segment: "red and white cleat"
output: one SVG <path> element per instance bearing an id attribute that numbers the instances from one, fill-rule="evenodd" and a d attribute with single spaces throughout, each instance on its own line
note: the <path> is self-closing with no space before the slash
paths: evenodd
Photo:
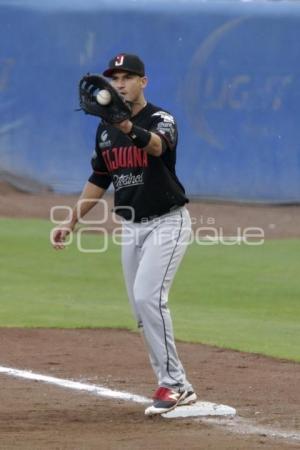
<path id="1" fill-rule="evenodd" d="M 178 391 L 170 389 L 171 388 L 160 387 L 155 393 L 153 397 L 153 404 L 145 410 L 145 415 L 150 415 L 148 416 L 162 414 L 172 410 L 179 405 L 180 401 L 184 401 L 188 394 L 188 391 L 184 390 L 182 391 Z"/>

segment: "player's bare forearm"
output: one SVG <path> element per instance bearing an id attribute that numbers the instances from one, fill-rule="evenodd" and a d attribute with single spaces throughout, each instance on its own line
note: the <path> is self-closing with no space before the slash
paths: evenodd
<path id="1" fill-rule="evenodd" d="M 87 182 L 78 200 L 73 209 L 72 214 L 72 218 L 70 223 L 73 229 L 79 219 L 83 217 L 96 205 L 98 201 L 105 193 L 105 189 L 97 186 L 89 182 Z"/>
<path id="2" fill-rule="evenodd" d="M 162 154 L 162 142 L 160 137 L 156 134 L 152 132 L 151 133 L 151 138 L 148 145 L 147 146 L 142 149 L 151 155 L 158 157 Z"/>
<path id="3" fill-rule="evenodd" d="M 160 137 L 156 134 L 152 132 L 150 132 L 151 135 L 149 143 L 144 147 L 143 148 L 144 151 L 153 156 L 159 157 L 162 153 L 162 142 Z M 133 123 L 128 119 L 118 124 L 113 125 L 125 134 L 129 134 L 132 129 L 133 125 Z"/>
<path id="4" fill-rule="evenodd" d="M 87 182 L 77 202 L 73 208 L 72 213 L 70 218 L 55 229 L 53 236 L 53 247 L 58 250 L 65 248 L 64 242 L 66 238 L 73 230 L 75 226 L 79 219 L 85 216 L 95 205 L 98 201 L 104 194 L 105 190 L 89 182 Z"/>

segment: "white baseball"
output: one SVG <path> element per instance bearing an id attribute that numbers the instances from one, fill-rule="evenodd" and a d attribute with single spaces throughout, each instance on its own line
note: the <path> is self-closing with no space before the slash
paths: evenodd
<path id="1" fill-rule="evenodd" d="M 109 91 L 105 89 L 103 89 L 99 91 L 96 96 L 96 99 L 99 104 L 104 106 L 109 104 L 111 101 L 111 95 Z"/>

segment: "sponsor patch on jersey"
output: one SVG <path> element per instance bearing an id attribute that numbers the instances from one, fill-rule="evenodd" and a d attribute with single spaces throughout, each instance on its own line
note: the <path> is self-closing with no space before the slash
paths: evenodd
<path id="1" fill-rule="evenodd" d="M 100 138 L 102 142 L 107 141 L 108 137 L 108 132 L 105 130 L 104 130 L 101 135 Z"/>
<path id="2" fill-rule="evenodd" d="M 143 172 L 141 173 L 136 175 L 132 173 L 119 175 L 114 175 L 113 178 L 113 182 L 115 190 L 116 191 L 120 190 L 120 189 L 134 186 L 143 185 L 144 183 L 143 176 Z"/>
<path id="3" fill-rule="evenodd" d="M 98 145 L 100 149 L 104 148 L 112 146 L 111 145 L 111 141 L 107 138 L 109 137 L 108 134 L 107 130 L 105 130 L 101 133 L 100 138 L 102 142 L 98 142 Z"/>
<path id="4" fill-rule="evenodd" d="M 164 111 L 158 111 L 151 116 L 153 117 L 157 117 L 155 116 L 161 117 L 161 118 L 164 122 L 168 122 L 174 124 L 175 124 L 175 120 L 173 116 L 170 114 Z"/>

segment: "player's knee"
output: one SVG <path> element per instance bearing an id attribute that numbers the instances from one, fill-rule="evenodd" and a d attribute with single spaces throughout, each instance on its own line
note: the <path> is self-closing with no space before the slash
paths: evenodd
<path id="1" fill-rule="evenodd" d="M 141 289 L 137 287 L 135 290 L 135 303 L 137 308 L 139 312 L 140 313 L 150 308 L 155 300 L 155 294 L 149 290 Z"/>
<path id="2" fill-rule="evenodd" d="M 139 311 L 140 312 L 148 308 L 151 300 L 150 297 L 144 294 L 142 295 L 137 295 L 136 300 L 136 304 Z"/>

